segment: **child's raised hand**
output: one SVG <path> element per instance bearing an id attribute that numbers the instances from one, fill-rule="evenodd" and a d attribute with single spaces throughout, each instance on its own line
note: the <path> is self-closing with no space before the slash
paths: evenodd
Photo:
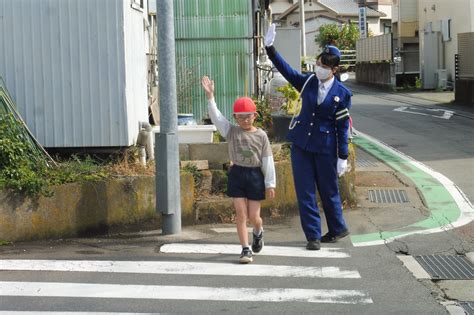
<path id="1" fill-rule="evenodd" d="M 210 99 L 214 98 L 214 81 L 209 79 L 209 77 L 207 76 L 203 76 L 201 80 L 201 83 L 204 90 L 208 99 Z"/>

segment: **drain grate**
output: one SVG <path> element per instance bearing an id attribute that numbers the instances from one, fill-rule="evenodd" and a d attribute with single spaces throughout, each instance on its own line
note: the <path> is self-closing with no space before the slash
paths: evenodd
<path id="1" fill-rule="evenodd" d="M 376 162 L 371 160 L 365 159 L 360 158 L 356 159 L 356 166 L 357 168 L 372 167 L 377 167 L 379 164 Z"/>
<path id="2" fill-rule="evenodd" d="M 432 279 L 453 280 L 474 280 L 474 266 L 465 256 L 445 255 L 420 255 L 414 257 L 418 262 L 430 275 Z"/>
<path id="3" fill-rule="evenodd" d="M 405 203 L 409 202 L 407 194 L 405 190 L 397 189 L 369 189 L 368 192 L 369 201 L 373 203 Z"/>
<path id="4" fill-rule="evenodd" d="M 468 315 L 474 315 L 474 302 L 458 302 Z"/>

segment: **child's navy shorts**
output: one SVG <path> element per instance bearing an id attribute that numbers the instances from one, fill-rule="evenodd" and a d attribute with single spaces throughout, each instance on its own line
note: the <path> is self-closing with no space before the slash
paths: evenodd
<path id="1" fill-rule="evenodd" d="M 265 191 L 264 176 L 262 172 L 260 167 L 242 167 L 244 166 L 233 165 L 228 172 L 228 176 L 227 195 L 234 198 L 246 198 L 250 200 L 265 200 Z"/>

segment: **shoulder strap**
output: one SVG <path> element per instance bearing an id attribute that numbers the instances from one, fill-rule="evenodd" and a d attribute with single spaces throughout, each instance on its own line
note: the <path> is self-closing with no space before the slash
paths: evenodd
<path id="1" fill-rule="evenodd" d="M 309 82 L 315 75 L 314 73 L 312 74 L 311 74 L 305 82 L 300 92 L 299 98 L 298 102 L 301 98 L 301 96 L 306 86 Z M 297 111 L 295 111 L 295 113 L 293 115 L 288 128 L 291 130 L 296 126 L 295 118 L 297 115 Z M 299 116 L 299 111 L 298 114 Z"/>
<path id="2" fill-rule="evenodd" d="M 300 94 L 300 98 L 306 86 L 309 82 L 315 75 L 314 73 L 312 74 L 311 74 L 309 78 L 306 80 L 302 88 Z"/>

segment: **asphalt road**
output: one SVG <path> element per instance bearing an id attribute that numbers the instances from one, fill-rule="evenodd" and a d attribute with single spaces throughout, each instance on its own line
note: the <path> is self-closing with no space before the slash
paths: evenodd
<path id="1" fill-rule="evenodd" d="M 472 203 L 474 198 L 474 113 L 470 113 L 458 107 L 454 109 L 448 105 L 438 105 L 434 102 L 420 99 L 415 99 L 398 94 L 386 93 L 365 87 L 349 84 L 354 94 L 351 114 L 355 128 L 377 139 L 423 163 L 447 177 L 457 185 L 465 194 Z M 454 112 L 451 117 L 445 110 Z"/>
<path id="2" fill-rule="evenodd" d="M 58 314 L 68 312 L 153 313 L 192 314 L 250 314 L 446 314 L 446 309 L 437 301 L 443 295 L 430 280 L 418 281 L 396 256 L 405 253 L 410 255 L 440 253 L 455 254 L 469 248 L 466 238 L 473 224 L 458 229 L 429 235 L 415 235 L 382 245 L 355 248 L 348 237 L 337 244 L 325 245 L 319 253 L 304 250 L 305 242 L 297 216 L 274 225 L 265 225 L 266 248 L 250 265 L 242 266 L 237 263 L 239 248 L 223 253 L 211 245 L 220 244 L 237 244 L 237 238 L 234 226 L 224 226 L 229 230 L 216 232 L 213 226 L 202 226 L 185 229 L 181 235 L 173 237 L 162 236 L 157 232 L 97 238 L 28 243 L 0 247 L 0 314 L 28 311 L 38 315 L 42 311 Z M 473 201 L 474 195 L 472 176 L 474 152 L 472 114 L 461 115 L 432 110 L 440 108 L 431 102 L 408 99 L 398 95 L 386 94 L 360 87 L 354 87 L 352 115 L 356 129 L 382 141 L 450 178 Z M 163 250 L 177 243 L 189 245 L 198 252 L 167 252 Z M 370 221 L 371 217 L 355 210 L 347 215 L 349 226 L 357 220 Z"/>
<path id="3" fill-rule="evenodd" d="M 21 259 L 23 265 L 18 271 L 6 270 L 0 271 L 0 313 L 4 314 L 8 311 L 32 311 L 38 315 L 40 311 L 59 312 L 161 313 L 184 314 L 408 314 L 446 314 L 445 308 L 436 301 L 427 285 L 417 281 L 396 256 L 396 252 L 384 245 L 361 248 L 353 247 L 348 237 L 337 244 L 323 245 L 322 251 L 307 251 L 299 223 L 299 219 L 295 217 L 284 224 L 266 226 L 265 238 L 267 242 L 266 249 L 249 265 L 237 264 L 238 253 L 163 253 L 163 244 L 169 246 L 176 241 L 162 236 L 146 236 L 118 239 L 105 238 L 24 244 L 0 250 L 2 269 L 9 269 L 18 264 L 10 259 Z M 227 225 L 230 232 L 214 233 L 208 225 L 184 233 L 179 240 L 181 245 L 197 244 L 195 250 L 207 250 L 211 244 L 236 244 L 237 238 L 234 225 Z M 42 264 L 28 259 L 45 259 L 51 265 L 43 270 L 31 270 Z M 276 246 L 284 246 L 284 252 L 271 254 L 271 249 Z M 213 265 L 202 270 L 196 269 L 192 271 L 200 263 Z M 171 262 L 164 270 L 159 266 Z M 99 267 L 97 261 L 107 261 Z M 117 266 L 129 262 L 126 266 Z M 155 265 L 146 266 L 147 262 Z M 75 266 L 67 265 L 76 262 Z"/>

